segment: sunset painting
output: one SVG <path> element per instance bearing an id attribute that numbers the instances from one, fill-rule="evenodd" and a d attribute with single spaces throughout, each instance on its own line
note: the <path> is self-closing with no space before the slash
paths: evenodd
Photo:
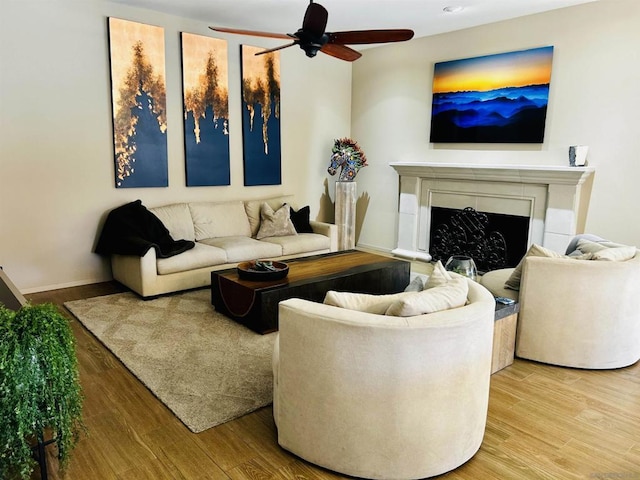
<path id="1" fill-rule="evenodd" d="M 108 18 L 109 32 L 112 92 L 115 169 L 115 183 L 117 188 L 148 187 L 168 187 L 167 139 L 164 32 L 163 28 L 114 18 Z"/>
<path id="2" fill-rule="evenodd" d="M 229 117 L 228 104 L 227 41 L 188 33 L 182 33 L 183 104 L 184 108 L 186 179 L 187 186 L 207 186 L 230 185 Z"/>
<path id="3" fill-rule="evenodd" d="M 280 70 L 279 51 L 257 56 L 254 54 L 264 49 L 243 45 L 241 46 L 242 64 L 242 119 L 244 162 L 244 186 L 267 185 L 281 185 L 281 150 L 280 127 Z"/>
<path id="4" fill-rule="evenodd" d="M 493 143 L 543 143 L 552 66 L 553 46 L 548 46 L 521 51 L 436 63 L 434 69 L 430 142 Z"/>

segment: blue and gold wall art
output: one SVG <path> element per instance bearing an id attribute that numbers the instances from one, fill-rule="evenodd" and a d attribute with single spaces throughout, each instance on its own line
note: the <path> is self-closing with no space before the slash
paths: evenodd
<path id="1" fill-rule="evenodd" d="M 188 33 L 181 33 L 182 51 L 183 93 L 185 140 L 186 186 L 209 186 L 230 185 L 229 117 L 228 110 L 228 78 L 227 41 Z"/>
<path id="2" fill-rule="evenodd" d="M 267 185 L 281 185 L 281 140 L 280 97 L 280 61 L 279 52 L 273 52 L 262 55 L 254 55 L 264 48 L 241 45 L 242 65 L 242 117 L 244 164 L 244 186 Z"/>
<path id="3" fill-rule="evenodd" d="M 112 94 L 115 168 L 115 183 L 117 188 L 142 187 L 168 187 L 166 99 L 165 82 L 165 59 L 164 32 L 162 28 L 110 17 L 108 21 L 109 31 Z"/>
<path id="4" fill-rule="evenodd" d="M 553 50 L 552 45 L 526 50 L 437 63 L 434 67 L 432 112 L 430 142 L 493 143 L 543 143 L 550 84 Z"/>

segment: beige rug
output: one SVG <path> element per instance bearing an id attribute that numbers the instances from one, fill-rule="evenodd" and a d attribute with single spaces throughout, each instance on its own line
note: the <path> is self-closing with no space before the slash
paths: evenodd
<path id="1" fill-rule="evenodd" d="M 275 333 L 264 335 L 257 334 L 216 312 L 210 302 L 210 290 L 202 289 L 145 301 L 130 292 L 67 302 L 65 306 L 108 348 L 192 431 L 197 433 L 248 413 L 272 402 L 272 379 L 271 362 Z"/>

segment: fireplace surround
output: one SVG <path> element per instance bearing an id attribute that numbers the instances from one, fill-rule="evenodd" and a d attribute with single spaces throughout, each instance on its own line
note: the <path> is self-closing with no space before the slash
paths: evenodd
<path id="1" fill-rule="evenodd" d="M 559 252 L 564 252 L 571 238 L 584 230 L 595 167 L 508 165 L 452 164 L 419 162 L 394 162 L 390 164 L 399 174 L 399 190 L 397 246 L 391 253 L 402 257 L 430 261 L 429 247 L 431 223 L 431 209 L 437 207 L 460 210 L 470 207 L 480 212 L 527 217 L 529 222 L 527 246 L 535 243 Z"/>

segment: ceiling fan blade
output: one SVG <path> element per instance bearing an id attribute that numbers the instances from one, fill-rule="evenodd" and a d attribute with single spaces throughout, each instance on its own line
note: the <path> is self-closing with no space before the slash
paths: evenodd
<path id="1" fill-rule="evenodd" d="M 307 8 L 303 21 L 302 30 L 309 33 L 315 37 L 319 37 L 324 34 L 328 18 L 328 11 L 320 4 L 311 2 Z"/>
<path id="2" fill-rule="evenodd" d="M 256 53 L 255 52 L 256 57 L 257 55 L 261 55 L 273 52 L 296 45 L 299 42 L 295 41 L 294 42 L 276 47 L 268 49 L 263 50 Z"/>
<path id="3" fill-rule="evenodd" d="M 362 30 L 358 31 L 326 32 L 329 38 L 328 43 L 333 44 L 362 44 L 383 43 L 407 41 L 413 38 L 414 32 L 408 29 L 389 29 L 387 30 Z"/>
<path id="4" fill-rule="evenodd" d="M 212 30 L 225 33 L 239 34 L 244 35 L 264 37 L 271 38 L 286 39 L 290 39 L 291 37 L 285 34 L 266 32 L 246 30 L 236 29 L 221 27 L 216 27 L 210 26 L 209 28 Z"/>
<path id="5" fill-rule="evenodd" d="M 359 52 L 346 46 L 338 44 L 328 44 L 323 45 L 320 50 L 321 52 L 339 59 L 351 62 L 356 60 L 363 55 Z"/>

